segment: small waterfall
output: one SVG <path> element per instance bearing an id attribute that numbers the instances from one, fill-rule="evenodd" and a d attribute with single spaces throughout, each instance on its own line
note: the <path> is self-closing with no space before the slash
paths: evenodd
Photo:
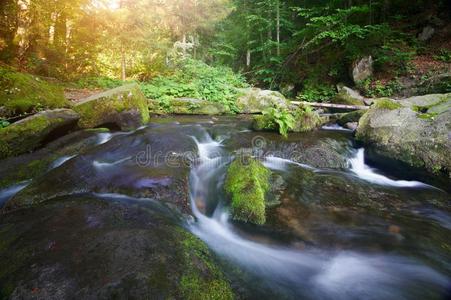
<path id="1" fill-rule="evenodd" d="M 364 180 L 374 184 L 390 186 L 399 187 L 411 187 L 409 188 L 418 187 L 432 187 L 424 183 L 416 181 L 394 180 L 380 174 L 376 173 L 376 171 L 367 165 L 365 163 L 365 150 L 362 148 L 357 150 L 355 156 L 349 159 L 350 169 L 357 177 Z"/>
<path id="2" fill-rule="evenodd" d="M 100 133 L 99 132 L 98 137 L 97 145 L 101 145 L 106 143 L 114 136 L 110 133 Z"/>
<path id="3" fill-rule="evenodd" d="M 5 189 L 0 190 L 0 207 L 2 207 L 4 203 L 5 203 L 9 200 L 15 195 L 25 188 L 30 184 L 31 180 L 28 180 L 12 186 Z"/>
<path id="4" fill-rule="evenodd" d="M 71 156 L 65 156 L 55 160 L 52 164 L 51 163 L 50 169 L 54 169 L 59 167 L 68 161 L 77 156 L 75 155 Z"/>
<path id="5" fill-rule="evenodd" d="M 229 221 L 229 214 L 224 204 L 222 185 L 227 166 L 231 159 L 222 148 L 221 143 L 215 142 L 207 134 L 201 139 L 193 138 L 198 146 L 199 154 L 198 164 L 192 169 L 190 179 L 192 208 L 196 221 L 189 225 L 191 231 L 208 244 L 211 249 L 220 255 L 236 263 L 262 280 L 268 288 L 291 298 L 326 299 L 373 299 L 404 298 L 400 288 L 404 286 L 403 291 L 409 291 L 410 283 L 415 282 L 444 289 L 447 283 L 446 278 L 428 267 L 398 256 L 361 254 L 348 251 L 339 252 L 310 249 L 299 250 L 266 245 L 246 239 L 237 233 Z M 386 182 L 391 182 L 389 178 L 373 173 L 362 165 L 363 153 L 361 150 L 353 161 L 354 169 L 362 175 L 361 169 L 372 179 L 377 178 Z M 264 164 L 279 170 L 283 165 L 294 163 L 270 157 Z M 206 206 L 213 198 L 217 200 L 210 215 L 204 213 Z M 372 295 L 367 295 L 370 290 Z"/>

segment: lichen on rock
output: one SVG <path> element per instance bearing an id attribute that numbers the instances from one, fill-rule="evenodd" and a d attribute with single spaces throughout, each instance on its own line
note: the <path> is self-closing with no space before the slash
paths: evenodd
<path id="1" fill-rule="evenodd" d="M 258 224 L 263 224 L 266 222 L 265 209 L 265 204 L 266 194 L 270 188 L 269 179 L 271 172 L 259 161 L 249 156 L 244 155 L 235 159 L 229 167 L 225 184 L 225 190 L 231 197 L 231 201 L 232 217 L 236 220 Z"/>

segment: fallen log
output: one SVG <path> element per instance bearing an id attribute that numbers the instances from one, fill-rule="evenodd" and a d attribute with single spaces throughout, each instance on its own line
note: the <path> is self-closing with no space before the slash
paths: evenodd
<path id="1" fill-rule="evenodd" d="M 321 103 L 312 102 L 298 101 L 291 101 L 291 104 L 298 105 L 308 105 L 316 107 L 325 108 L 345 109 L 350 110 L 367 110 L 370 108 L 367 106 L 351 105 L 341 104 Z"/>

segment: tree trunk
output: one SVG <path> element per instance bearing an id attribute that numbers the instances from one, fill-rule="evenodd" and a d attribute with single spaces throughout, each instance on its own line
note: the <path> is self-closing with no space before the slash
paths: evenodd
<path id="1" fill-rule="evenodd" d="M 341 109 L 354 110 L 368 110 L 369 108 L 368 106 L 364 106 L 340 104 L 320 103 L 313 102 L 297 101 L 291 101 L 291 104 L 298 105 L 307 105 L 316 107 L 329 108 Z"/>
<path id="2" fill-rule="evenodd" d="M 248 49 L 246 55 L 246 64 L 247 68 L 250 68 L 251 64 L 251 51 L 252 50 Z"/>
<path id="3" fill-rule="evenodd" d="M 126 56 L 124 48 L 121 45 L 121 76 L 121 80 L 124 81 L 126 80 Z"/>
<path id="4" fill-rule="evenodd" d="M 276 20 L 276 26 L 277 44 L 277 56 L 280 56 L 280 1 L 278 0 L 276 2 L 277 7 L 276 8 L 276 15 L 277 13 Z"/>
<path id="5" fill-rule="evenodd" d="M 182 39 L 182 44 L 183 58 L 186 58 L 186 35 L 184 32 Z"/>

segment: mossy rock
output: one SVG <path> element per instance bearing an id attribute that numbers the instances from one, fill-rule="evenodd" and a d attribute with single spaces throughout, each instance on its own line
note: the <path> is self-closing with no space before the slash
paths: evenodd
<path id="1" fill-rule="evenodd" d="M 295 121 L 294 127 L 289 131 L 294 132 L 306 132 L 311 131 L 316 129 L 324 123 L 322 119 L 317 112 L 307 109 L 300 107 L 293 114 Z"/>
<path id="2" fill-rule="evenodd" d="M 364 114 L 360 120 L 356 135 L 357 140 L 369 145 L 376 154 L 401 161 L 413 167 L 424 168 L 435 174 L 444 174 L 451 178 L 451 160 L 449 156 L 451 149 L 451 145 L 449 141 L 449 134 L 451 109 L 448 108 L 440 113 L 429 113 L 430 107 L 425 112 L 417 110 L 415 105 L 407 105 L 404 100 L 396 102 L 389 99 L 378 99 L 368 112 Z"/>
<path id="3" fill-rule="evenodd" d="M 246 89 L 242 89 L 239 91 L 236 104 L 240 112 L 246 114 L 251 114 L 262 113 L 266 109 L 272 107 L 289 108 L 289 101 L 280 93 L 276 91 L 267 90 L 263 90 L 256 88 L 248 88 Z"/>
<path id="4" fill-rule="evenodd" d="M 108 124 L 114 124 L 123 130 L 130 130 L 135 129 L 149 122 L 150 118 L 147 100 L 137 84 L 131 84 L 113 89 L 90 97 L 82 101 L 75 106 L 74 110 L 80 114 L 80 118 L 78 125 L 82 128 L 93 128 Z"/>
<path id="5" fill-rule="evenodd" d="M 355 105 L 364 105 L 363 97 L 361 96 L 355 91 L 346 87 L 342 87 L 344 88 L 341 88 L 340 92 L 336 94 L 334 98 L 331 99 L 331 102 L 336 104 Z"/>
<path id="6" fill-rule="evenodd" d="M 233 161 L 228 170 L 225 185 L 225 191 L 231 196 L 231 200 L 232 217 L 236 220 L 258 224 L 262 224 L 266 223 L 265 204 L 266 195 L 270 188 L 269 181 L 271 173 L 261 162 L 248 156 L 240 156 Z"/>
<path id="7" fill-rule="evenodd" d="M 12 299 L 46 298 L 50 295 L 58 295 L 59 299 L 75 298 L 82 299 L 233 299 L 234 295 L 228 282 L 216 262 L 215 258 L 204 243 L 179 225 L 178 216 L 168 209 L 151 202 L 134 205 L 110 199 L 100 199 L 89 196 L 65 196 L 31 209 L 3 214 L 0 223 L 0 298 Z"/>
<path id="8" fill-rule="evenodd" d="M 358 110 L 348 113 L 346 113 L 342 115 L 338 118 L 336 122 L 341 126 L 345 126 L 348 123 L 352 123 L 356 122 L 358 123 L 360 119 L 365 113 L 367 111 L 363 110 Z"/>
<path id="9" fill-rule="evenodd" d="M 390 110 L 394 110 L 399 109 L 403 107 L 400 103 L 392 99 L 386 98 L 378 98 L 380 99 L 375 99 L 373 106 L 373 108 L 377 109 Z"/>
<path id="10" fill-rule="evenodd" d="M 10 68 L 0 66 L 0 107 L 4 107 L 8 113 L 7 116 L 15 115 L 30 112 L 37 109 L 48 109 L 65 108 L 70 107 L 70 103 L 65 99 L 64 95 L 63 88 L 53 83 L 50 83 L 33 75 L 17 72 Z"/>
<path id="11" fill-rule="evenodd" d="M 199 99 L 185 98 L 177 98 L 179 99 L 174 99 L 169 102 L 168 108 L 162 107 L 158 101 L 153 100 L 149 100 L 149 110 L 151 113 L 164 115 L 165 114 L 190 115 L 222 115 L 230 112 L 228 108 L 222 104 Z"/>
<path id="12" fill-rule="evenodd" d="M 66 131 L 74 126 L 79 118 L 79 115 L 70 109 L 55 109 L 57 110 L 45 111 L 24 119 L 0 130 L 0 159 L 25 153 L 30 152 L 40 147 L 53 132 L 60 131 Z"/>
<path id="13" fill-rule="evenodd" d="M 304 108 L 299 108 L 290 114 L 293 116 L 294 122 L 293 127 L 288 130 L 290 132 L 300 133 L 301 132 L 306 132 L 314 130 L 323 124 L 325 120 L 322 119 L 317 112 L 308 110 Z M 253 117 L 252 128 L 257 131 L 279 131 L 279 125 L 268 115 L 257 115 Z"/>

